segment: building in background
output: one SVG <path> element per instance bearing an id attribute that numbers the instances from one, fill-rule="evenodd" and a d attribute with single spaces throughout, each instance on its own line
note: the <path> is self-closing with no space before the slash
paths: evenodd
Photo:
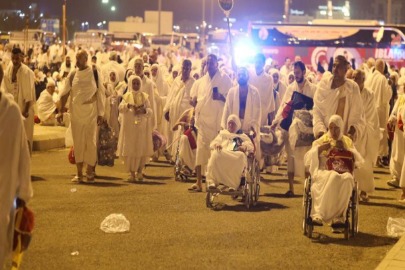
<path id="1" fill-rule="evenodd" d="M 159 11 L 145 11 L 144 16 L 144 20 L 140 17 L 127 17 L 125 21 L 110 21 L 108 24 L 108 32 L 113 33 L 148 33 L 152 34 L 157 35 L 159 31 Z M 173 30 L 173 12 L 165 11 L 161 11 L 160 30 L 161 33 L 171 33 Z"/>

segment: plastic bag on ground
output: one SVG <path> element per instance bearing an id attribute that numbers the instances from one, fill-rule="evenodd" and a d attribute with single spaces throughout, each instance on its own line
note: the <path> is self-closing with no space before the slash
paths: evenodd
<path id="1" fill-rule="evenodd" d="M 400 237 L 403 235 L 405 235 L 405 219 L 403 218 L 395 218 L 389 217 L 387 225 L 387 232 L 389 236 L 394 237 Z"/>
<path id="2" fill-rule="evenodd" d="M 101 224 L 100 227 L 101 230 L 107 233 L 121 233 L 128 232 L 130 228 L 130 223 L 125 217 L 123 214 L 111 214 L 104 219 Z"/>

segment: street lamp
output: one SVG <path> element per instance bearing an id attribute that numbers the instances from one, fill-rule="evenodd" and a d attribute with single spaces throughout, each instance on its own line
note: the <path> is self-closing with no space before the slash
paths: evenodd
<path id="1" fill-rule="evenodd" d="M 66 0 L 63 1 L 62 12 L 62 34 L 63 50 L 63 54 L 67 53 L 66 52 Z M 42 16 L 42 13 L 41 14 Z"/>
<path id="2" fill-rule="evenodd" d="M 115 6 L 111 6 L 111 11 L 116 11 L 116 7 Z"/>
<path id="3" fill-rule="evenodd" d="M 160 0 L 158 0 L 158 35 L 161 35 L 161 17 L 162 1 Z"/>

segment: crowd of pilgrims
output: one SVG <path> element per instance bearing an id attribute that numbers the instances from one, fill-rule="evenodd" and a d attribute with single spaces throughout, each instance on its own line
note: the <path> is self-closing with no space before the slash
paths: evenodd
<path id="1" fill-rule="evenodd" d="M 289 186 L 285 196 L 294 197 L 294 177 L 306 176 L 310 173 L 320 175 L 322 155 L 336 147 L 352 151 L 356 159 L 354 178 L 358 181 L 361 201 L 369 201 L 368 195 L 374 191 L 373 166 L 389 167 L 393 179 L 386 184 L 403 190 L 399 200 L 405 202 L 404 134 L 403 136 L 405 68 L 390 66 L 380 59 L 369 58 L 356 69 L 351 68 L 350 60 L 341 55 L 335 57 L 329 71 L 309 69 L 299 56 L 292 56 L 280 64 L 275 60 L 270 63 L 263 54 L 256 54 L 250 65 L 235 67 L 227 57 L 175 51 L 163 53 L 159 50 L 146 51 L 128 50 L 97 51 L 69 46 L 64 57 L 60 46 L 54 45 L 45 50 L 31 49 L 25 56 L 21 51 L 8 47 L 0 48 L 4 77 L 1 90 L 16 101 L 21 95 L 9 82 L 14 64 L 13 55 L 18 54 L 22 66 L 32 69 L 29 89 L 33 98 L 27 99 L 35 117 L 29 118 L 30 110 L 20 105 L 24 117 L 42 125 L 65 125 L 69 127 L 67 136 L 72 138 L 77 173 L 72 182 L 94 182 L 96 164 L 112 165 L 117 157 L 124 162 L 129 182 L 143 181 L 145 165 L 162 157 L 172 164 L 179 158 L 183 175 L 196 175 L 196 182 L 188 190 L 198 192 L 203 190 L 202 180 L 206 179 L 208 188 L 214 188 L 220 183 L 226 183 L 230 189 L 239 189 L 240 176 L 246 166 L 246 154 L 253 151 L 263 173 L 276 173 L 279 166 L 286 163 Z M 296 92 L 308 98 L 313 105 L 298 109 L 294 107 Z M 25 131 L 32 148 L 32 131 Z M 254 134 L 253 140 L 244 134 Z M 83 164 L 88 165 L 84 176 Z M 315 163 L 313 154 L 319 158 Z M 324 214 L 320 219 L 327 220 Z"/>

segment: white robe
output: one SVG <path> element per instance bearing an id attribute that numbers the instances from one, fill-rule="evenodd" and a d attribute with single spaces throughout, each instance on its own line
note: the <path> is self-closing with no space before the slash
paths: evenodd
<path id="1" fill-rule="evenodd" d="M 30 159 L 26 135 L 24 129 L 20 110 L 13 101 L 2 94 L 0 101 L 0 173 L 0 242 L 0 268 L 2 268 L 6 259 L 11 253 L 14 222 L 14 201 L 17 196 L 26 202 L 32 197 L 33 193 L 30 174 Z"/>
<path id="2" fill-rule="evenodd" d="M 117 155 L 125 159 L 130 158 L 142 158 L 151 156 L 153 152 L 152 132 L 153 128 L 152 123 L 149 119 L 153 118 L 153 112 L 151 108 L 149 98 L 144 103 L 147 113 L 144 115 L 135 116 L 132 108 L 128 109 L 127 104 L 134 104 L 130 100 L 126 100 L 126 96 L 130 96 L 128 92 L 124 97 L 119 106 L 119 110 L 122 116 L 121 126 L 118 143 Z"/>
<path id="3" fill-rule="evenodd" d="M 79 163 L 83 162 L 91 166 L 95 166 L 97 159 L 97 116 L 104 116 L 105 108 L 105 89 L 102 83 L 102 77 L 101 73 L 97 71 L 99 76 L 98 78 L 99 82 L 97 87 L 93 72 L 92 67 L 88 67 L 83 70 L 76 70 L 71 73 L 65 83 L 64 92 L 59 94 L 62 96 L 70 92 L 70 101 L 71 125 L 74 149 L 76 162 Z M 70 79 L 73 75 L 72 85 L 70 85 Z M 95 102 L 86 103 L 93 100 Z"/>
<path id="4" fill-rule="evenodd" d="M 322 137 L 314 142 L 312 148 L 306 153 L 304 160 L 306 166 L 309 166 L 309 170 L 312 178 L 311 195 L 313 199 L 311 217 L 314 218 L 319 218 L 326 222 L 330 222 L 335 218 L 342 217 L 346 212 L 348 205 L 354 186 L 354 177 L 348 172 L 342 174 L 326 169 L 326 157 L 322 154 L 318 155 L 318 148 L 322 143 L 323 137 Z M 357 164 L 362 164 L 363 160 L 361 156 L 355 148 L 347 149 L 354 154 L 354 156 Z"/>
<path id="5" fill-rule="evenodd" d="M 208 73 L 198 80 L 199 84 L 194 84 L 192 92 L 197 94 L 197 103 L 195 111 L 195 125 L 198 129 L 197 146 L 196 166 L 201 165 L 206 165 L 210 156 L 210 149 L 209 147 L 211 142 L 217 135 L 221 128 L 221 119 L 225 103 L 218 100 L 213 100 L 213 88 L 218 86 L 218 93 L 219 93 L 226 97 L 230 88 L 232 87 L 232 82 L 228 76 L 217 71 L 217 72 L 212 79 Z"/>
<path id="6" fill-rule="evenodd" d="M 27 118 L 23 119 L 25 132 L 26 132 L 27 138 L 30 144 L 30 151 L 32 148 L 33 143 L 34 123 L 34 105 L 36 101 L 35 92 L 35 77 L 34 72 L 25 65 L 21 63 L 21 66 L 18 70 L 16 75 L 17 77 L 17 82 L 12 84 L 12 77 L 13 65 L 9 64 L 4 73 L 4 77 L 2 85 L 4 92 L 12 94 L 14 97 L 14 101 L 18 104 L 21 114 L 25 108 L 25 103 L 30 102 L 29 114 Z"/>
<path id="7" fill-rule="evenodd" d="M 359 184 L 359 189 L 365 192 L 370 193 L 374 191 L 374 184 L 373 165 L 376 159 L 378 154 L 379 134 L 380 134 L 377 110 L 375 106 L 374 95 L 371 91 L 366 88 L 364 88 L 361 93 L 362 101 L 364 108 L 365 118 L 365 122 L 366 126 L 362 136 L 357 139 L 356 147 L 364 159 L 365 161 L 364 165 L 360 168 L 355 170 L 355 176 Z"/>
<path id="8" fill-rule="evenodd" d="M 182 81 L 180 76 L 175 79 L 168 98 L 164 108 L 163 113 L 169 112 L 170 121 L 169 127 L 171 130 L 179 118 L 184 112 L 192 107 L 190 104 L 191 94 L 190 96 L 191 89 L 195 81 L 191 76 L 186 82 Z"/>
<path id="9" fill-rule="evenodd" d="M 345 82 L 340 88 L 336 89 L 331 88 L 333 77 L 324 79 L 319 83 L 314 97 L 313 120 L 314 132 L 315 136 L 322 132 L 326 133 L 328 129 L 328 124 L 330 117 L 336 113 L 338 105 L 340 92 L 344 91 L 346 95 L 344 113 L 342 118 L 344 123 L 343 134 L 347 134 L 351 125 L 354 127 L 356 131 L 354 141 L 356 144 L 357 138 L 362 138 L 365 127 L 365 123 L 363 103 L 358 85 L 354 82 L 350 80 L 345 80 Z"/>
<path id="10" fill-rule="evenodd" d="M 37 102 L 38 114 L 39 119 L 44 122 L 46 121 L 55 115 L 56 105 L 54 102 L 53 97 L 46 89 L 41 92 L 40 97 L 39 97 Z"/>
<path id="11" fill-rule="evenodd" d="M 207 181 L 213 181 L 216 185 L 220 184 L 237 189 L 240 184 L 242 174 L 247 166 L 247 158 L 246 154 L 240 151 L 234 151 L 231 149 L 233 146 L 233 138 L 238 137 L 242 139 L 242 145 L 247 147 L 247 151 L 253 151 L 253 145 L 248 137 L 244 134 L 237 134 L 231 133 L 227 130 L 222 130 L 212 142 L 210 146 L 212 150 L 211 156 L 208 163 L 207 172 Z M 222 151 L 215 150 L 215 145 L 222 145 Z"/>
<path id="12" fill-rule="evenodd" d="M 272 77 L 268 75 L 264 72 L 261 75 L 257 76 L 255 72 L 249 76 L 249 83 L 257 89 L 260 95 L 261 107 L 261 118 L 260 126 L 268 125 L 268 114 L 275 112 L 275 102 L 273 92 L 274 85 Z"/>
<path id="13" fill-rule="evenodd" d="M 389 102 L 392 96 L 392 90 L 388 83 L 386 77 L 377 70 L 366 80 L 365 86 L 369 89 L 374 93 L 375 101 L 378 113 L 380 128 L 383 132 L 383 137 L 380 142 L 379 156 L 387 156 L 389 151 L 387 139 L 388 139 L 387 129 L 386 128 L 389 115 Z"/>
<path id="14" fill-rule="evenodd" d="M 400 116 L 403 122 L 405 122 L 405 119 L 403 118 L 405 111 L 405 94 L 400 94 L 397 100 L 391 113 L 390 119 L 395 123 L 395 127 L 394 138 L 392 144 L 392 149 L 390 163 L 390 172 L 393 178 L 399 180 L 401 177 L 401 171 L 403 166 L 404 156 L 405 140 L 403 131 L 399 130 L 397 123 Z"/>
<path id="15" fill-rule="evenodd" d="M 150 117 L 149 120 L 151 125 L 153 129 L 157 129 L 157 122 L 158 124 L 157 115 L 157 105 L 155 99 L 154 87 L 154 83 L 148 77 L 144 75 L 142 79 L 142 88 L 141 90 L 147 94 L 148 94 L 149 101 L 150 103 L 150 107 L 154 113 L 153 112 L 153 117 Z"/>
<path id="16" fill-rule="evenodd" d="M 190 95 L 191 89 L 195 81 L 191 76 L 186 82 L 181 81 L 181 76 L 178 76 L 174 81 L 172 86 L 164 108 L 163 113 L 169 112 L 169 121 L 167 124 L 168 144 L 170 145 L 180 139 L 179 136 L 182 134 L 178 132 L 173 132 L 173 127 L 184 112 L 192 107 L 190 103 L 191 96 Z M 174 158 L 176 147 L 172 147 L 172 149 L 168 149 L 171 153 Z M 166 120 L 163 121 L 167 122 Z"/>
<path id="17" fill-rule="evenodd" d="M 124 91 L 127 86 L 125 82 L 123 81 L 122 81 L 115 84 L 111 83 L 111 82 L 107 84 L 106 91 L 106 97 L 107 95 L 105 106 L 105 117 L 109 126 L 114 130 L 116 136 L 118 137 L 119 133 L 119 123 L 118 119 L 119 115 L 118 109 L 119 103 L 118 105 L 119 100 L 123 95 Z"/>

